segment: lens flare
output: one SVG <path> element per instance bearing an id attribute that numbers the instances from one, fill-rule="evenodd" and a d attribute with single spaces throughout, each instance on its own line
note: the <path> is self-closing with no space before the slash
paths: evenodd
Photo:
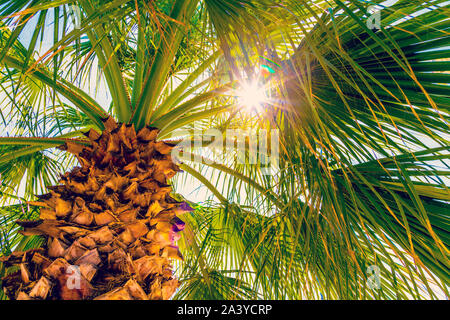
<path id="1" fill-rule="evenodd" d="M 253 109 L 258 109 L 266 103 L 268 99 L 265 88 L 261 86 L 256 82 L 250 82 L 242 84 L 237 94 L 238 101 L 240 105 L 246 108 Z"/>

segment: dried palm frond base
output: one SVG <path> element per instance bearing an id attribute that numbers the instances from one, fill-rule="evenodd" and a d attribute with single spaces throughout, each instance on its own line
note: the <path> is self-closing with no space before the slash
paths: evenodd
<path id="1" fill-rule="evenodd" d="M 180 169 L 173 162 L 170 155 L 173 145 L 156 140 L 158 129 L 146 127 L 136 132 L 133 125 L 118 124 L 111 118 L 104 120 L 105 128 L 101 135 L 92 130 L 86 134 L 91 143 L 88 147 L 70 141 L 61 148 L 74 154 L 81 164 L 62 176 L 60 185 L 49 187 L 50 193 L 40 196 L 39 201 L 32 204 L 41 206 L 40 221 L 18 221 L 24 235 L 42 235 L 48 240 L 45 247 L 24 252 L 15 252 L 1 259 L 6 267 L 17 266 L 19 270 L 3 278 L 3 288 L 9 299 L 169 299 L 177 288 L 178 282 L 173 276 L 169 259 L 183 259 L 174 243 L 185 225 L 175 214 L 192 209 L 186 203 L 176 201 L 170 196 L 171 188 L 166 182 Z"/>

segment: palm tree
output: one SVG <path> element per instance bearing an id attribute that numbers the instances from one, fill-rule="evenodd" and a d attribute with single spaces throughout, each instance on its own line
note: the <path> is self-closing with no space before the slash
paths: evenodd
<path id="1" fill-rule="evenodd" d="M 5 298 L 14 299 L 305 299 L 395 299 L 448 297 L 449 242 L 448 133 L 450 94 L 450 31 L 446 1 L 401 0 L 387 4 L 381 1 L 278 1 L 192 0 L 154 1 L 126 0 L 32 1 L 2 0 L 0 6 L 2 24 L 0 43 L 3 136 L 0 141 L 2 264 L 0 271 Z M 223 145 L 233 139 L 227 136 L 205 141 L 212 129 L 225 134 L 227 129 L 278 130 L 279 146 L 277 166 L 269 164 L 270 176 L 261 148 L 253 162 L 248 147 L 243 156 L 234 148 L 217 148 L 216 141 Z M 200 202 L 187 201 L 174 187 L 192 188 L 194 179 L 210 197 Z M 250 85 L 266 93 L 248 109 L 240 97 Z M 184 142 L 181 163 L 171 155 L 176 143 Z M 256 140 L 249 133 L 244 140 L 244 146 L 266 140 L 261 134 Z"/>

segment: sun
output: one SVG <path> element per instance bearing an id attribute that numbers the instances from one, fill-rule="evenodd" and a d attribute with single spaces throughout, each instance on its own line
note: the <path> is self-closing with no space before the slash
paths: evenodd
<path id="1" fill-rule="evenodd" d="M 266 91 L 264 87 L 260 85 L 257 81 L 246 82 L 242 83 L 236 94 L 237 99 L 239 105 L 245 108 L 252 110 L 256 109 L 257 110 L 261 108 L 264 104 L 268 102 L 268 99 Z"/>

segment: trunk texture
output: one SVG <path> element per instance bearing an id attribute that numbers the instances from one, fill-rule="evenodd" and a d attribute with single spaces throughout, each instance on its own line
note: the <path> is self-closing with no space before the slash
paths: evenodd
<path id="1" fill-rule="evenodd" d="M 32 204 L 41 206 L 40 221 L 18 221 L 24 235 L 40 235 L 46 238 L 47 244 L 42 248 L 21 252 L 15 252 L 1 259 L 6 267 L 17 266 L 18 270 L 3 278 L 3 289 L 10 299 L 85 299 L 128 300 L 169 299 L 180 283 L 174 278 L 170 259 L 183 259 L 175 243 L 185 225 L 176 215 L 192 209 L 186 203 L 176 201 L 170 196 L 171 188 L 166 181 L 174 176 L 179 169 L 170 156 L 173 145 L 157 140 L 158 128 L 145 127 L 136 133 L 133 125 L 118 124 L 111 118 L 104 120 L 105 128 L 101 135 L 91 129 L 87 135 L 92 145 L 84 146 L 71 142 L 66 143 L 63 148 L 77 157 L 80 165 L 62 176 L 60 185 L 49 187 L 50 193 L 40 196 L 39 201 Z"/>

